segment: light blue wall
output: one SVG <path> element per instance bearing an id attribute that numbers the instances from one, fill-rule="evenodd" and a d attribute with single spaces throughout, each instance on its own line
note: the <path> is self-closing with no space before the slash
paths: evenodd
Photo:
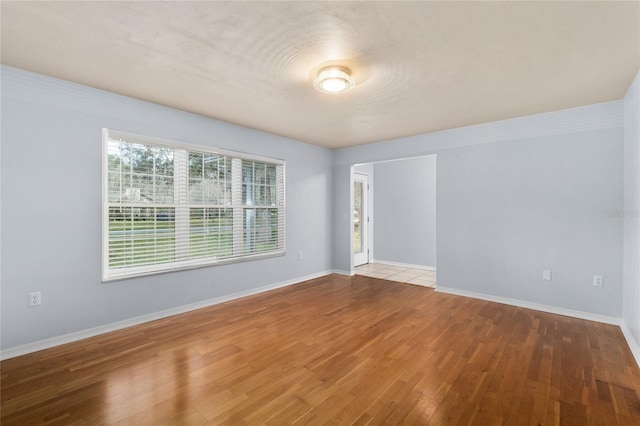
<path id="1" fill-rule="evenodd" d="M 332 189 L 334 200 L 332 206 L 334 225 L 332 232 L 333 251 L 332 252 L 332 260 L 335 271 L 344 274 L 352 274 L 353 256 L 353 251 L 351 239 L 353 225 L 350 211 L 353 204 L 352 195 L 352 168 L 350 164 L 334 164 L 332 173 L 333 177 L 333 185 Z M 339 155 L 339 151 L 334 151 L 334 159 Z"/>
<path id="2" fill-rule="evenodd" d="M 374 187 L 374 245 L 375 260 L 402 263 L 430 267 L 436 267 L 436 156 L 427 156 L 410 159 L 385 162 L 373 164 L 376 181 Z"/>
<path id="3" fill-rule="evenodd" d="M 8 67 L 2 67 L 2 159 L 1 181 L 2 185 L 2 297 L 1 301 L 2 335 L 1 348 L 5 349 L 167 309 L 311 275 L 332 269 L 332 151 L 269 134 Z M 186 142 L 284 159 L 286 163 L 287 256 L 264 260 L 157 275 L 105 284 L 101 283 L 101 133 L 103 127 Z M 27 308 L 27 293 L 31 291 L 42 291 L 42 307 Z M 297 251 L 304 252 L 303 261 L 297 261 Z"/>
<path id="4" fill-rule="evenodd" d="M 527 139 L 514 142 L 501 142 L 443 151 L 438 157 L 438 285 L 456 289 L 515 299 L 615 317 L 621 317 L 622 297 L 622 218 L 609 214 L 622 206 L 622 128 L 617 128 Z M 606 279 L 604 288 L 593 287 L 593 275 L 603 275 Z M 546 282 L 541 279 L 544 268 L 552 271 L 552 281 Z"/>
<path id="5" fill-rule="evenodd" d="M 624 99 L 624 207 L 622 212 L 624 227 L 624 239 L 623 280 L 624 284 L 623 311 L 623 321 L 632 334 L 636 341 L 636 345 L 640 344 L 640 74 L 639 72 Z"/>
<path id="6" fill-rule="evenodd" d="M 638 338 L 638 298 L 627 300 L 627 294 L 638 294 L 639 284 L 634 277 L 622 287 L 623 218 L 605 212 L 623 208 L 622 182 L 623 148 L 638 151 L 638 78 L 624 101 L 617 101 L 332 151 L 238 126 L 7 67 L 2 67 L 1 244 L 2 350 L 40 340 L 330 270 L 351 271 L 352 259 L 350 236 L 350 186 L 353 165 L 438 153 L 437 244 L 440 285 L 618 317 L 622 315 L 624 293 L 624 317 Z M 179 272 L 104 284 L 100 283 L 101 235 L 101 131 L 103 127 L 284 159 L 287 163 L 287 257 Z M 43 306 L 27 309 L 27 292 L 42 290 Z M 541 268 L 553 269 L 553 282 L 548 286 L 541 285 Z M 592 287 L 592 274 L 605 275 L 605 288 Z M 638 237 L 625 241 L 626 257 L 632 254 Z M 632 172 L 631 185 L 638 168 L 625 157 L 625 166 Z M 624 208 L 636 206 L 637 198 L 625 197 Z M 638 222 L 625 216 L 625 233 Z M 297 251 L 304 252 L 303 261 L 297 261 Z"/>
<path id="7" fill-rule="evenodd" d="M 374 164 L 368 163 L 370 164 L 363 164 L 355 165 L 354 168 L 354 172 L 368 175 L 371 178 L 373 176 L 374 170 Z"/>
<path id="8" fill-rule="evenodd" d="M 343 218 L 348 210 L 349 164 L 389 160 L 437 153 L 437 259 L 439 285 L 484 294 L 526 300 L 548 305 L 617 317 L 622 315 L 622 218 L 606 216 L 606 212 L 622 206 L 623 101 L 600 104 L 501 121 L 338 150 L 334 155 L 334 268 L 348 270 L 350 259 L 347 222 Z M 542 269 L 553 270 L 553 281 L 546 287 L 541 280 Z M 593 288 L 592 283 L 594 273 L 605 276 L 605 288 Z"/>

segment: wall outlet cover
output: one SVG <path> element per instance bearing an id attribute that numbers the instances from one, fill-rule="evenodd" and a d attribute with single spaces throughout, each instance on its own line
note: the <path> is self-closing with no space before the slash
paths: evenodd
<path id="1" fill-rule="evenodd" d="M 593 282 L 593 286 L 598 287 L 603 287 L 604 285 L 604 280 L 603 276 L 598 275 L 594 275 Z"/>
<path id="2" fill-rule="evenodd" d="M 41 292 L 30 292 L 29 294 L 28 305 L 29 307 L 33 307 L 40 306 L 41 304 Z"/>

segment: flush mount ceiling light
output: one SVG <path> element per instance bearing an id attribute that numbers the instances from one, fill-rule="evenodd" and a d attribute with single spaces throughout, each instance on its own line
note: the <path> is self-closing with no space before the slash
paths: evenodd
<path id="1" fill-rule="evenodd" d="M 355 84 L 355 82 L 351 76 L 349 70 L 345 68 L 336 66 L 332 66 L 324 68 L 319 71 L 318 75 L 314 81 L 314 86 L 319 92 L 335 94 L 344 92 L 352 88 Z"/>

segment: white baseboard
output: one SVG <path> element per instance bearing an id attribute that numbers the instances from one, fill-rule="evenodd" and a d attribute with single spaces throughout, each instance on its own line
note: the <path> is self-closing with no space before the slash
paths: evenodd
<path id="1" fill-rule="evenodd" d="M 7 349 L 0 352 L 0 361 L 34 352 L 110 332 L 172 316 L 222 303 L 299 283 L 324 276 L 334 273 L 334 271 L 329 270 L 300 277 L 252 289 L 201 301 L 144 315 L 71 333 L 62 335 Z"/>
<path id="2" fill-rule="evenodd" d="M 612 317 L 603 315 L 568 309 L 560 307 L 530 302 L 518 299 L 514 299 L 457 289 L 439 286 L 437 286 L 436 291 L 444 293 L 463 296 L 504 304 L 545 312 L 598 322 L 615 325 L 621 325 L 621 318 Z"/>
<path id="3" fill-rule="evenodd" d="M 353 276 L 352 272 L 340 270 L 329 270 L 249 290 L 177 307 L 100 326 L 46 339 L 4 350 L 0 354 L 0 361 L 68 343 L 99 335 L 156 320 L 241 298 L 284 287 L 297 284 L 302 282 L 335 273 L 340 275 Z M 443 287 L 437 287 L 434 291 L 479 299 L 562 315 L 620 326 L 622 332 L 639 367 L 640 365 L 640 347 L 629 330 L 621 319 L 546 305 L 461 290 Z"/>
<path id="4" fill-rule="evenodd" d="M 370 263 L 384 264 L 388 265 L 395 266 L 420 269 L 436 271 L 434 270 L 438 269 L 434 266 L 430 266 L 420 265 L 405 263 L 396 262 L 383 260 L 373 259 Z"/>
<path id="5" fill-rule="evenodd" d="M 335 269 L 331 271 L 331 272 L 336 274 L 348 276 L 354 276 L 355 274 L 356 273 L 352 271 L 348 271 Z"/>
<path id="6" fill-rule="evenodd" d="M 424 284 L 415 283 L 407 282 L 406 284 L 414 285 L 417 286 L 421 286 L 427 288 L 429 288 L 435 290 L 436 288 L 436 286 L 435 286 Z"/>
<path id="7" fill-rule="evenodd" d="M 640 346 L 629 329 L 623 321 L 620 321 L 620 327 L 622 332 L 637 363 L 640 368 Z"/>
<path id="8" fill-rule="evenodd" d="M 619 326 L 639 368 L 640 366 L 640 347 L 634 338 L 632 334 L 621 318 L 612 317 L 554 306 L 541 304 L 515 299 L 507 298 L 462 290 L 438 286 L 435 291 L 444 293 L 474 298 L 493 302 L 515 306 L 550 313 L 614 325 Z"/>

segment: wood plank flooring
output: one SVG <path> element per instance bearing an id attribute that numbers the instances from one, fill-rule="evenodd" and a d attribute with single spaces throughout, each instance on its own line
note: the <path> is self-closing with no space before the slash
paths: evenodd
<path id="1" fill-rule="evenodd" d="M 218 424 L 241 425 L 335 424 L 484 425 L 640 425 L 640 373 L 618 327 L 435 292 L 428 288 L 362 276 L 348 277 L 332 275 L 300 284 L 19 357 L 1 362 L 1 425 L 64 424 L 193 425 Z"/>

